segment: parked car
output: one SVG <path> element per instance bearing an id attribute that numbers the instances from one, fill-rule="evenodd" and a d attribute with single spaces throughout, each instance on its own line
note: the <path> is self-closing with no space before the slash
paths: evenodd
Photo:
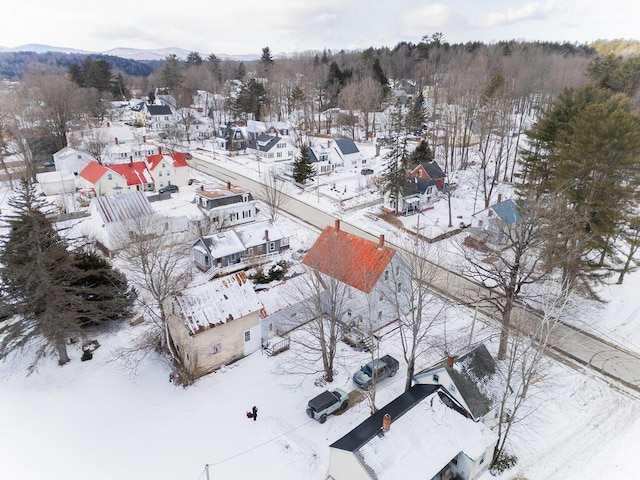
<path id="1" fill-rule="evenodd" d="M 326 390 L 309 401 L 306 411 L 308 417 L 317 420 L 322 424 L 326 421 L 327 417 L 333 413 L 340 410 L 346 410 L 348 406 L 348 395 L 344 390 L 337 388 L 331 391 Z"/>
<path id="2" fill-rule="evenodd" d="M 363 389 L 368 389 L 375 379 L 376 382 L 384 378 L 394 376 L 399 368 L 399 361 L 389 355 L 386 355 L 382 357 L 374 360 L 361 367 L 362 368 L 353 374 L 353 380 L 356 385 Z"/>
<path id="3" fill-rule="evenodd" d="M 170 184 L 172 185 L 168 185 L 159 189 L 159 193 L 176 193 L 179 191 L 179 187 L 176 185 Z"/>
<path id="4" fill-rule="evenodd" d="M 361 174 L 364 175 L 370 175 L 374 173 L 374 170 L 370 168 L 364 168 L 361 170 Z"/>

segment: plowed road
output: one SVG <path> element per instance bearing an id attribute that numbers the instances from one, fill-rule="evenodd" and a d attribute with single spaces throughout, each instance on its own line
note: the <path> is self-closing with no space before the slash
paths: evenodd
<path id="1" fill-rule="evenodd" d="M 553 338 L 549 344 L 555 356 L 598 372 L 614 386 L 630 388 L 636 395 L 640 394 L 640 355 L 621 346 L 599 338 L 589 333 L 565 324 L 561 324 L 555 327 Z M 499 317 L 491 303 L 482 300 L 489 297 L 490 291 L 476 282 L 443 267 L 439 266 L 437 272 L 431 283 L 440 293 L 463 305 L 479 305 L 479 310 L 489 318 Z M 204 173 L 250 190 L 256 198 L 263 199 L 263 184 L 228 169 L 216 162 L 201 159 L 194 157 L 190 162 L 191 167 Z M 286 213 L 320 230 L 334 223 L 336 218 L 291 196 L 286 195 L 287 199 L 282 208 Z M 378 237 L 358 227 L 342 221 L 340 229 L 378 242 Z M 516 309 L 516 314 L 529 316 L 526 321 L 539 322 L 540 318 L 535 311 Z"/>

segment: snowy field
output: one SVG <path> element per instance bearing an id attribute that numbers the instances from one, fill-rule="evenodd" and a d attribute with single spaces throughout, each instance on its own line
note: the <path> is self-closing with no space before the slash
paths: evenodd
<path id="1" fill-rule="evenodd" d="M 39 480 L 113 479 L 202 480 L 208 463 L 210 479 L 326 479 L 329 459 L 328 446 L 366 418 L 370 412 L 366 401 L 350 407 L 344 414 L 331 417 L 322 425 L 305 417 L 306 402 L 324 389 L 313 384 L 317 377 L 295 373 L 296 348 L 270 358 L 259 351 L 198 381 L 194 386 L 185 389 L 169 382 L 170 369 L 165 359 L 151 354 L 134 369 L 122 352 L 133 345 L 147 327 L 124 324 L 98 336 L 101 345 L 90 362 L 80 362 L 81 348 L 72 346 L 70 364 L 58 368 L 55 359 L 45 359 L 34 374 L 27 376 L 30 352 L 0 362 L 0 409 L 3 413 L 0 440 L 0 479 Z M 519 464 L 499 479 L 554 480 L 594 480 L 604 478 L 637 478 L 636 466 L 629 460 L 640 447 L 640 402 L 614 389 L 588 371 L 577 371 L 554 361 L 532 390 L 534 410 L 514 430 L 510 449 L 520 457 Z M 390 225 L 370 218 L 380 207 L 353 208 L 377 199 L 366 186 L 370 176 L 360 176 L 359 170 L 323 178 L 319 192 L 290 190 L 294 195 L 348 221 L 398 242 L 403 240 Z M 599 305 L 583 302 L 583 320 L 604 335 L 639 351 L 640 347 L 638 328 L 640 272 L 627 276 L 623 285 L 612 285 L 601 292 L 609 302 Z M 440 201 L 433 210 L 404 219 L 406 229 L 418 227 L 423 235 L 434 236 L 447 230 L 448 215 L 445 201 Z M 333 386 L 354 390 L 351 375 L 368 357 L 342 344 L 336 361 L 337 373 Z M 453 306 L 446 310 L 448 345 L 463 348 L 473 312 Z M 453 223 L 467 222 L 478 208 L 473 189 L 458 178 L 459 189 L 454 197 Z M 291 248 L 309 247 L 318 234 L 283 216 L 277 226 L 292 235 Z M 380 386 L 376 402 L 380 407 L 403 392 L 405 376 L 401 372 Z M 251 159 L 240 156 L 224 165 L 257 178 Z M 384 338 L 380 351 L 401 358 L 398 338 L 391 335 Z M 441 358 L 443 351 L 441 344 L 419 359 L 419 367 L 426 367 Z M 476 328 L 473 342 L 495 338 L 487 326 Z M 257 422 L 249 421 L 245 414 L 255 404 L 259 410 Z M 190 201 L 193 193 L 186 186 L 174 199 Z M 378 157 L 371 167 L 380 172 L 383 161 Z M 494 353 L 497 345 L 488 343 L 488 348 Z M 495 478 L 486 473 L 483 480 Z M 441 330 L 433 338 L 444 336 Z"/>

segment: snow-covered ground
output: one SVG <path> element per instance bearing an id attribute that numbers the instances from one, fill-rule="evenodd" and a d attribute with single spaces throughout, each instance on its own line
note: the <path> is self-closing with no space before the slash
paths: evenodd
<path id="1" fill-rule="evenodd" d="M 101 345 L 90 362 L 80 362 L 80 347 L 71 346 L 72 363 L 59 368 L 53 358 L 41 362 L 38 371 L 27 377 L 29 351 L 0 363 L 0 410 L 4 413 L 0 433 L 0 479 L 40 480 L 113 479 L 195 480 L 205 478 L 205 465 L 209 464 L 209 478 L 326 479 L 329 457 L 328 446 L 369 416 L 366 401 L 351 407 L 342 415 L 331 417 L 322 425 L 305 417 L 306 402 L 324 388 L 313 385 L 317 377 L 298 374 L 293 367 L 297 360 L 295 347 L 273 358 L 258 352 L 198 381 L 194 386 L 185 389 L 169 382 L 170 369 L 165 359 L 151 354 L 134 370 L 122 350 L 132 347 L 147 327 L 123 324 L 98 337 Z M 640 446 L 640 404 L 587 371 L 577 371 L 555 361 L 537 384 L 536 408 L 513 432 L 511 449 L 521 458 L 519 464 L 500 478 L 587 480 L 606 478 L 637 478 L 636 468 L 631 459 Z M 366 215 L 376 213 L 376 207 L 345 209 L 374 201 L 377 195 L 365 188 L 370 176 L 360 176 L 359 170 L 322 178 L 320 192 L 290 190 L 294 195 L 375 233 L 383 233 L 390 239 L 403 240 L 391 225 Z M 612 285 L 601 292 L 608 301 L 605 305 L 582 304 L 590 322 L 604 334 L 640 351 L 637 295 L 640 272 L 628 275 L 623 285 Z M 419 225 L 422 235 L 433 236 L 447 230 L 448 214 L 443 200 L 432 210 L 403 219 L 408 230 Z M 337 373 L 333 386 L 353 390 L 351 375 L 368 357 L 342 344 L 336 361 Z M 447 334 L 450 344 L 463 347 L 473 312 L 454 306 L 447 310 Z M 454 199 L 454 227 L 478 209 L 473 188 L 466 188 L 461 180 Z M 309 247 L 317 234 L 285 217 L 277 225 L 292 234 L 291 248 Z M 383 383 L 377 395 L 377 405 L 384 405 L 403 391 L 404 375 L 399 374 Z M 251 159 L 240 156 L 224 164 L 259 178 Z M 382 351 L 400 358 L 398 339 L 390 335 L 383 341 Z M 436 347 L 421 359 L 419 367 L 427 366 L 442 356 L 442 350 Z M 483 326 L 475 331 L 474 341 L 491 338 L 490 328 Z M 256 422 L 247 419 L 245 414 L 255 404 L 260 411 Z M 186 186 L 174 199 L 190 201 L 192 193 Z M 383 160 L 378 157 L 371 166 L 379 173 Z M 362 145 L 366 152 L 374 147 Z"/>

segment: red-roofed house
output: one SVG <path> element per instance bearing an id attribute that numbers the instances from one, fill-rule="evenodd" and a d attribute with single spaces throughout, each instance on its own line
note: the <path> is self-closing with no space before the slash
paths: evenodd
<path id="1" fill-rule="evenodd" d="M 150 191 L 154 190 L 154 180 L 145 163 L 132 161 L 125 164 L 101 165 L 96 162 L 91 162 L 81 171 L 79 175 L 85 189 L 93 189 L 97 195 L 109 195 L 123 193 L 130 191 Z"/>
<path id="2" fill-rule="evenodd" d="M 352 324 L 364 332 L 374 331 L 398 319 L 397 299 L 404 297 L 396 293 L 402 291 L 410 291 L 411 271 L 409 265 L 397 251 L 385 245 L 383 234 L 377 243 L 344 231 L 340 229 L 340 221 L 336 219 L 334 227 L 326 227 L 308 252 L 304 256 L 303 263 L 323 277 L 330 277 L 345 285 L 349 302 L 349 307 L 343 320 L 346 324 Z"/>
<path id="3" fill-rule="evenodd" d="M 177 185 L 179 188 L 188 184 L 188 174 L 189 166 L 185 154 L 179 152 L 171 153 L 164 153 L 159 146 L 159 153 L 154 155 L 150 155 L 145 159 L 149 170 L 152 174 L 155 180 L 156 188 L 161 188 L 168 185 Z"/>

